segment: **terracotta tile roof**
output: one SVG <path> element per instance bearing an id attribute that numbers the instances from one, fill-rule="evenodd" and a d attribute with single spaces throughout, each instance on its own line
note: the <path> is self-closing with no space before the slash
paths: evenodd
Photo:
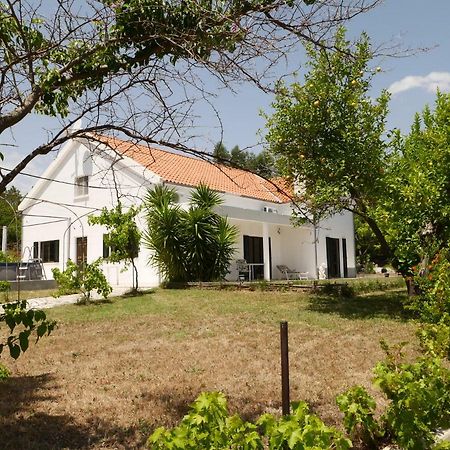
<path id="1" fill-rule="evenodd" d="M 289 195 L 290 189 L 286 190 L 286 182 L 282 179 L 277 179 L 273 181 L 268 181 L 258 175 L 242 170 L 196 158 L 178 154 L 168 151 L 137 144 L 115 138 L 96 135 L 95 139 L 107 145 L 115 151 L 132 159 L 158 175 L 166 182 L 182 185 L 195 187 L 202 183 L 208 185 L 212 190 L 278 203 L 286 203 L 290 201 Z"/>

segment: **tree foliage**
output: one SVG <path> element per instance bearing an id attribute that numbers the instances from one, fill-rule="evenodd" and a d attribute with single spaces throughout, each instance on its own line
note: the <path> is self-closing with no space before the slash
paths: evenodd
<path id="1" fill-rule="evenodd" d="M 183 282 L 190 281 L 210 281 L 223 279 L 228 272 L 229 263 L 234 253 L 234 245 L 237 233 L 236 228 L 228 223 L 227 219 L 214 212 L 214 208 L 223 202 L 218 194 L 204 185 L 200 185 L 192 192 L 189 204 L 186 209 L 176 203 L 177 195 L 174 190 L 163 186 L 156 186 L 153 190 L 149 191 L 145 200 L 148 227 L 144 234 L 144 244 L 154 252 L 150 262 L 159 269 L 167 281 Z"/>
<path id="2" fill-rule="evenodd" d="M 389 259 L 406 276 L 412 275 L 412 266 L 433 256 L 450 238 L 449 196 L 450 176 L 448 171 L 450 144 L 447 124 L 450 116 L 450 99 L 448 95 L 438 94 L 434 112 L 427 107 L 422 115 L 416 117 L 410 134 L 402 138 L 398 132 L 386 133 L 385 126 L 389 95 L 384 90 L 375 101 L 369 95 L 372 77 L 379 69 L 370 69 L 372 53 L 367 36 L 363 34 L 355 44 L 349 43 L 342 28 L 336 35 L 335 46 L 342 51 L 335 53 L 308 47 L 310 71 L 306 74 L 304 84 L 294 83 L 290 88 L 280 84 L 274 105 L 275 114 L 267 119 L 269 148 L 276 155 L 283 174 L 291 178 L 299 190 L 299 199 L 313 216 L 318 218 L 345 210 L 355 213 L 360 220 L 360 229 L 367 245 L 383 259 Z M 377 239 L 378 247 L 374 246 L 372 235 Z"/>
<path id="3" fill-rule="evenodd" d="M 265 178 L 269 179 L 278 175 L 277 169 L 273 155 L 268 150 L 264 149 L 260 153 L 256 154 L 246 150 L 240 149 L 240 147 L 236 145 L 229 152 L 223 143 L 219 141 L 214 148 L 213 153 L 214 159 L 219 163 L 230 165 L 239 168 L 248 170 Z"/>
<path id="4" fill-rule="evenodd" d="M 14 248 L 20 240 L 21 234 L 21 219 L 17 208 L 22 200 L 22 195 L 18 189 L 12 186 L 0 195 L 0 231 L 3 225 L 8 227 L 7 236 L 8 248 L 14 250 Z"/>
<path id="5" fill-rule="evenodd" d="M 318 50 L 307 46 L 309 71 L 303 84 L 295 83 L 289 88 L 280 84 L 274 104 L 275 112 L 272 117 L 267 117 L 267 138 L 272 152 L 278 157 L 282 173 L 288 175 L 301 191 L 301 199 L 317 217 L 349 209 L 368 219 L 370 207 L 384 191 L 383 176 L 386 166 L 386 144 L 382 138 L 387 112 L 388 93 L 384 92 L 374 102 L 368 93 L 374 71 L 370 69 L 369 64 L 372 55 L 368 38 L 364 33 L 354 45 L 345 39 L 345 33 L 342 29 L 336 34 L 334 46 L 341 51 L 333 53 L 323 49 Z"/>
<path id="6" fill-rule="evenodd" d="M 377 211 L 378 220 L 389 236 L 390 242 L 400 266 L 407 268 L 412 275 L 411 267 L 421 262 L 425 266 L 441 248 L 444 248 L 450 239 L 450 173 L 448 169 L 450 165 L 450 133 L 448 127 L 450 116 L 450 95 L 438 92 L 433 110 L 426 106 L 421 114 L 417 114 L 409 134 L 403 137 L 397 134 L 393 142 L 386 182 L 386 195 L 381 198 L 381 203 Z"/>
<path id="7" fill-rule="evenodd" d="M 141 233 L 136 223 L 135 219 L 140 209 L 132 206 L 124 213 L 122 205 L 119 201 L 116 207 L 110 210 L 103 208 L 99 216 L 90 216 L 88 222 L 92 225 L 96 224 L 105 226 L 108 232 L 104 237 L 104 244 L 110 248 L 110 254 L 106 259 L 111 262 L 118 262 L 125 261 L 126 265 L 131 264 L 133 271 L 133 290 L 138 290 L 138 273 L 134 259 L 138 256 L 141 237 Z"/>

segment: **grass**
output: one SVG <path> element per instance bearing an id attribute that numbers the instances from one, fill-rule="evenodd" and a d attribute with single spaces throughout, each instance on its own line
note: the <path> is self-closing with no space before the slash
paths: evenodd
<path id="1" fill-rule="evenodd" d="M 335 299 L 292 292 L 190 290 L 159 290 L 145 295 L 84 306 L 71 305 L 48 310 L 50 317 L 59 321 L 59 327 L 53 334 L 28 350 L 27 354 L 16 362 L 5 360 L 12 372 L 12 378 L 0 384 L 0 430 L 3 448 L 25 448 L 29 449 L 74 448 L 142 448 L 149 433 L 158 425 L 171 426 L 178 422 L 196 396 L 203 391 L 221 390 L 228 396 L 231 411 L 252 419 L 264 412 L 280 411 L 279 322 L 287 319 L 289 324 L 291 399 L 305 399 L 328 424 L 339 424 L 340 416 L 334 400 L 336 395 L 355 383 L 371 388 L 371 371 L 375 363 L 384 357 L 378 343 L 382 337 L 392 342 L 414 339 L 414 327 L 401 312 L 401 292 L 378 292 L 351 299 Z"/>
<path id="2" fill-rule="evenodd" d="M 20 291 L 20 299 L 23 300 L 33 299 L 36 298 L 49 297 L 56 293 L 57 289 L 48 289 L 44 290 L 28 290 Z M 5 293 L 0 293 L 0 303 L 6 301 L 16 301 L 18 295 L 17 291 L 9 291 L 6 296 Z"/>

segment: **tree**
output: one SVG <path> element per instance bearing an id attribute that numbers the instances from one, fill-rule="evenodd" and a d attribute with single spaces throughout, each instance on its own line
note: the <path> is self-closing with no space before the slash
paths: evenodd
<path id="1" fill-rule="evenodd" d="M 383 138 L 387 113 L 388 93 L 384 90 L 375 101 L 369 94 L 372 76 L 380 69 L 370 69 L 369 65 L 372 55 L 369 40 L 365 34 L 353 45 L 345 39 L 345 31 L 341 28 L 336 35 L 334 43 L 337 52 L 307 47 L 309 71 L 303 84 L 295 83 L 289 88 L 280 83 L 274 104 L 275 114 L 267 119 L 267 140 L 271 150 L 277 158 L 282 174 L 287 175 L 300 190 L 300 200 L 306 207 L 309 215 L 316 220 L 331 214 L 346 210 L 353 212 L 367 223 L 380 243 L 382 252 L 391 257 L 392 251 L 374 215 L 373 207 L 386 190 L 385 173 L 388 164 L 387 149 L 388 145 Z"/>
<path id="2" fill-rule="evenodd" d="M 4 226 L 8 226 L 7 238 L 8 248 L 13 249 L 13 247 L 17 245 L 20 240 L 21 232 L 21 221 L 19 216 L 18 207 L 22 200 L 22 196 L 19 190 L 12 186 L 0 195 L 0 229 Z"/>
<path id="3" fill-rule="evenodd" d="M 265 71 L 289 48 L 295 46 L 297 39 L 325 46 L 327 33 L 338 24 L 377 5 L 382 0 L 354 0 L 319 2 L 297 0 L 287 3 L 274 0 L 233 0 L 226 2 L 193 1 L 165 2 L 158 0 L 104 0 L 95 2 L 66 0 L 48 3 L 23 0 L 0 2 L 0 135 L 6 131 L 14 132 L 15 126 L 36 113 L 60 118 L 61 127 L 49 134 L 49 139 L 30 151 L 12 170 L 2 169 L 0 173 L 0 193 L 37 156 L 46 154 L 72 137 L 86 136 L 93 140 L 92 131 L 114 130 L 133 138 L 186 150 L 192 124 L 194 99 L 207 97 L 203 73 L 214 74 L 223 85 L 249 80 L 262 87 Z M 260 72 L 252 70 L 254 59 L 261 57 Z M 75 126 L 81 117 L 84 127 Z"/>
<path id="4" fill-rule="evenodd" d="M 278 173 L 275 160 L 272 154 L 266 149 L 263 149 L 260 153 L 256 154 L 250 154 L 250 156 L 247 160 L 247 168 L 253 172 L 267 179 L 273 178 L 278 175 Z"/>
<path id="5" fill-rule="evenodd" d="M 225 163 L 229 161 L 230 157 L 230 155 L 223 142 L 218 142 L 215 146 L 213 152 L 213 156 L 216 161 L 220 163 L 225 162 Z"/>
<path id="6" fill-rule="evenodd" d="M 150 262 L 160 270 L 168 282 L 208 281 L 222 280 L 228 272 L 229 263 L 234 253 L 234 245 L 237 234 L 236 228 L 228 223 L 227 219 L 214 212 L 213 208 L 222 203 L 221 196 L 204 185 L 200 185 L 192 192 L 188 210 L 184 209 L 179 205 L 175 203 L 177 197 L 175 191 L 164 186 L 156 186 L 153 190 L 149 191 L 145 200 L 148 228 L 144 234 L 144 242 L 147 248 L 154 252 Z"/>
<path id="7" fill-rule="evenodd" d="M 402 270 L 411 272 L 412 266 L 420 263 L 425 269 L 429 262 L 441 249 L 445 248 L 450 239 L 450 134 L 448 128 L 450 117 L 450 95 L 438 92 L 433 111 L 427 105 L 421 114 L 417 114 L 409 134 L 403 137 L 397 134 L 393 142 L 392 150 L 389 156 L 389 170 L 386 177 L 386 195 L 382 197 L 376 212 L 378 221 L 389 237 L 390 244 L 393 249 L 395 258 Z"/>
<path id="8" fill-rule="evenodd" d="M 446 124 L 450 116 L 450 99 L 439 93 L 434 114 L 427 107 L 421 117 L 417 116 L 409 136 L 402 138 L 398 132 L 384 136 L 388 96 L 384 90 L 377 100 L 372 100 L 368 94 L 372 77 L 379 69 L 370 70 L 369 65 L 372 54 L 367 36 L 363 35 L 353 47 L 345 38 L 344 30 L 337 32 L 335 46 L 342 51 L 336 53 L 308 48 L 310 70 L 303 85 L 296 83 L 290 88 L 280 85 L 274 106 L 275 114 L 268 118 L 268 141 L 280 164 L 282 172 L 290 177 L 300 190 L 300 198 L 311 217 L 318 218 L 345 210 L 353 212 L 369 227 L 379 244 L 378 254 L 389 259 L 404 276 L 410 293 L 413 289 L 412 278 L 412 266 L 433 256 L 450 237 L 449 178 L 448 167 L 450 142 Z"/>
<path id="9" fill-rule="evenodd" d="M 110 210 L 103 208 L 99 216 L 90 216 L 88 222 L 92 225 L 96 224 L 105 226 L 108 232 L 104 237 L 104 244 L 109 247 L 110 251 L 109 255 L 106 259 L 111 262 L 119 262 L 124 261 L 126 265 L 131 264 L 133 271 L 133 291 L 138 290 L 138 273 L 134 259 L 138 256 L 141 237 L 141 233 L 135 221 L 135 218 L 140 209 L 132 206 L 124 213 L 122 205 L 119 201 L 116 207 Z"/>
<path id="10" fill-rule="evenodd" d="M 272 178 L 278 174 L 277 171 L 273 155 L 265 149 L 259 153 L 255 154 L 249 151 L 241 149 L 237 145 L 232 148 L 231 152 L 228 151 L 223 143 L 219 141 L 214 148 L 213 153 L 214 160 L 220 163 L 250 171 L 268 179 Z"/>

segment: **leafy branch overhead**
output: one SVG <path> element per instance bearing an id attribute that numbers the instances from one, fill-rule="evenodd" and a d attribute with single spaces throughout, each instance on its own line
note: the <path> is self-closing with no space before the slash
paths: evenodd
<path id="1" fill-rule="evenodd" d="M 9 334 L 5 341 L 0 343 L 0 357 L 5 347 L 9 349 L 10 356 L 15 359 L 28 349 L 30 340 L 34 338 L 36 343 L 42 337 L 51 333 L 55 327 L 56 322 L 48 320 L 45 313 L 40 310 L 26 310 L 26 301 L 19 301 L 17 302 L 7 303 L 2 305 L 3 310 L 0 314 L 0 323 L 5 323 L 9 329 Z"/>
<path id="2" fill-rule="evenodd" d="M 35 112 L 62 119 L 60 129 L 49 133 L 48 141 L 29 151 L 10 173 L 0 173 L 0 192 L 37 156 L 46 154 L 76 133 L 72 127 L 79 117 L 85 121 L 85 128 L 78 133 L 108 129 L 119 130 L 149 139 L 154 143 L 169 142 L 174 145 L 183 144 L 182 136 L 193 120 L 192 103 L 208 97 L 204 74 L 215 76 L 224 87 L 246 79 L 264 89 L 265 72 L 300 39 L 323 45 L 323 37 L 338 24 L 372 8 L 382 0 L 350 0 L 326 3 L 297 0 L 287 2 L 276 0 L 237 0 L 213 2 L 198 0 L 167 2 L 159 0 L 105 0 L 96 2 L 61 0 L 47 4 L 24 0 L 19 2 L 0 2 L 0 133 L 13 128 Z M 259 58 L 266 69 L 256 71 L 254 61 Z M 280 23 L 288 23 L 289 31 L 280 27 Z"/>

